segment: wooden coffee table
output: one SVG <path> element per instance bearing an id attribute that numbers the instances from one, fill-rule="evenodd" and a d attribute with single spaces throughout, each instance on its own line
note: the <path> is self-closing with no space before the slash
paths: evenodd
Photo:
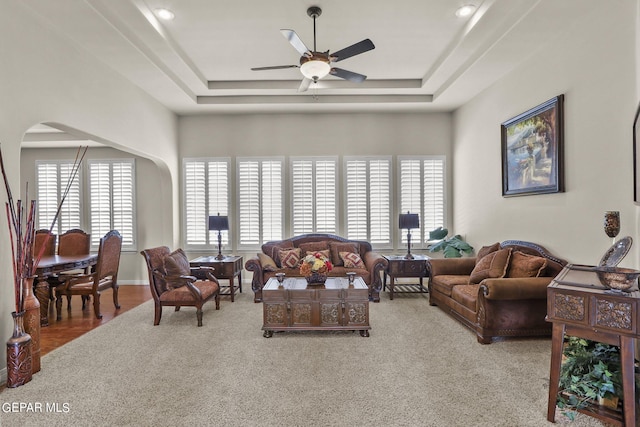
<path id="1" fill-rule="evenodd" d="M 371 328 L 369 324 L 369 310 L 368 287 L 360 277 L 356 277 L 353 284 L 349 284 L 347 278 L 329 277 L 324 285 L 308 285 L 304 278 L 285 278 L 284 283 L 280 284 L 275 278 L 269 279 L 263 288 L 263 323 L 264 337 L 268 338 L 278 331 L 348 330 L 359 331 L 361 336 L 368 337 Z"/>

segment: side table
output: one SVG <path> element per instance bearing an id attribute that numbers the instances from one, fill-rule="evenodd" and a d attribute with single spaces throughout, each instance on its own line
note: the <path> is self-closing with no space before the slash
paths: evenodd
<path id="1" fill-rule="evenodd" d="M 230 295 L 231 301 L 233 303 L 236 290 L 234 284 L 235 277 L 238 277 L 238 288 L 240 293 L 242 293 L 242 278 L 241 274 L 243 269 L 243 258 L 240 256 L 226 256 L 222 259 L 218 259 L 214 256 L 202 256 L 190 261 L 190 267 L 211 267 L 215 269 L 214 276 L 218 279 L 225 279 L 229 281 L 229 292 L 223 292 L 221 288 L 220 295 Z M 222 288 L 226 286 L 221 286 Z"/>
<path id="2" fill-rule="evenodd" d="M 415 284 L 407 284 L 406 286 L 418 287 L 414 292 L 419 293 L 424 293 L 429 292 L 427 288 L 423 286 L 423 278 L 429 276 L 429 257 L 421 255 L 414 255 L 414 259 L 407 259 L 403 256 L 391 255 L 382 255 L 388 262 L 388 267 L 384 273 L 383 290 L 386 290 L 387 276 L 391 277 L 389 286 L 390 294 L 390 299 L 394 300 L 394 295 L 395 279 L 401 277 L 406 277 L 419 278 L 419 283 Z"/>
<path id="3" fill-rule="evenodd" d="M 559 384 L 564 336 L 569 335 L 618 346 L 620 347 L 623 395 L 622 410 L 611 410 L 595 404 L 586 409 L 579 409 L 579 411 L 608 423 L 620 426 L 636 426 L 636 413 L 634 365 L 634 354 L 635 340 L 639 337 L 638 321 L 640 302 L 640 292 L 614 294 L 606 291 L 600 284 L 593 267 L 568 264 L 547 287 L 547 321 L 552 322 L 552 345 L 547 420 L 554 423 Z"/>

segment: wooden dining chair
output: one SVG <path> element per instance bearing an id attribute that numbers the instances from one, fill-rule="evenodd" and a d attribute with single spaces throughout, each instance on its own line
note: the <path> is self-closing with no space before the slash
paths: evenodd
<path id="1" fill-rule="evenodd" d="M 115 308 L 119 310 L 118 297 L 118 288 L 117 279 L 122 243 L 122 238 L 117 230 L 112 230 L 100 239 L 97 263 L 94 270 L 91 274 L 84 274 L 65 277 L 65 279 L 60 285 L 55 288 L 56 300 L 57 320 L 61 320 L 62 297 L 71 295 L 92 296 L 95 315 L 99 319 L 103 318 L 100 312 L 100 296 L 103 291 L 110 288 L 113 290 L 113 299 Z M 85 308 L 85 299 L 83 299 L 83 311 Z"/>
<path id="2" fill-rule="evenodd" d="M 85 255 L 90 253 L 90 242 L 91 235 L 80 229 L 69 229 L 58 237 L 58 247 L 57 252 L 59 256 L 72 256 Z M 91 268 L 89 267 L 83 271 L 67 272 L 57 279 L 60 283 L 69 278 L 70 275 L 78 275 L 78 273 L 90 274 Z M 89 295 L 83 295 L 82 298 L 83 310 L 89 298 Z M 67 295 L 67 309 L 70 310 L 71 306 L 71 295 Z"/>
<path id="3" fill-rule="evenodd" d="M 196 306 L 197 326 L 202 326 L 203 306 L 206 302 L 213 299 L 217 310 L 219 310 L 219 282 L 212 273 L 214 268 L 206 267 L 191 268 L 185 255 L 181 248 L 171 253 L 168 247 L 163 246 L 141 251 L 147 265 L 149 276 L 149 282 L 155 305 L 154 327 L 160 324 L 163 306 L 175 306 L 175 311 L 179 311 L 181 306 Z"/>
<path id="4" fill-rule="evenodd" d="M 44 244 L 45 247 L 44 252 L 41 254 L 44 256 L 51 256 L 55 255 L 56 238 L 56 234 L 47 229 L 41 229 L 37 230 L 36 229 L 33 250 L 33 254 L 32 254 L 34 258 L 38 257 Z"/>
<path id="5" fill-rule="evenodd" d="M 90 234 L 87 234 L 84 230 L 78 229 L 69 229 L 58 237 L 58 255 L 63 256 L 73 256 L 89 254 L 90 252 Z"/>

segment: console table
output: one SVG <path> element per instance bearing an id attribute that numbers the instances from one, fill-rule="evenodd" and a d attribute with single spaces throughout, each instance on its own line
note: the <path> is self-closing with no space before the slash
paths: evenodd
<path id="1" fill-rule="evenodd" d="M 226 256 L 222 259 L 218 259 L 214 256 L 202 256 L 190 261 L 190 267 L 210 267 L 214 268 L 214 276 L 218 279 L 225 279 L 229 281 L 229 292 L 220 292 L 220 295 L 230 295 L 231 301 L 233 303 L 236 290 L 234 284 L 235 277 L 238 277 L 238 288 L 240 293 L 242 293 L 242 278 L 241 274 L 243 269 L 243 258 L 240 256 Z"/>
<path id="2" fill-rule="evenodd" d="M 369 308 L 368 287 L 360 277 L 356 277 L 353 284 L 349 284 L 347 278 L 329 277 L 324 285 L 308 285 L 304 278 L 286 278 L 281 285 L 275 278 L 270 278 L 263 288 L 263 337 L 270 338 L 274 331 L 286 331 L 301 330 L 305 331 L 322 330 L 359 330 L 362 337 L 368 337 L 371 328 L 369 324 Z"/>
<path id="3" fill-rule="evenodd" d="M 634 378 L 634 344 L 639 332 L 638 318 L 639 314 L 640 292 L 622 293 L 615 294 L 605 290 L 600 284 L 593 267 L 568 264 L 547 287 L 547 321 L 552 322 L 552 348 L 547 420 L 554 422 L 559 385 L 559 381 L 564 338 L 565 334 L 613 345 L 620 346 L 621 365 L 623 388 L 623 408 L 622 412 L 595 405 L 581 412 L 612 424 L 623 426 L 634 426 L 636 422 L 636 412 Z"/>
<path id="4" fill-rule="evenodd" d="M 429 276 L 429 257 L 421 255 L 414 255 L 414 259 L 408 259 L 403 256 L 389 255 L 382 255 L 388 262 L 388 266 L 384 273 L 383 290 L 386 289 L 388 275 L 390 278 L 390 283 L 389 287 L 390 293 L 390 299 L 394 300 L 395 279 L 399 277 L 406 277 L 419 278 L 419 283 L 415 284 L 408 284 L 405 286 L 412 286 L 418 288 L 412 292 L 423 293 L 429 292 L 423 285 L 423 278 Z"/>

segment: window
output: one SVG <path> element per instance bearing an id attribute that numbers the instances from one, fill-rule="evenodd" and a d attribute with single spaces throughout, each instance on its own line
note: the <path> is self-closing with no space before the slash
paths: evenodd
<path id="1" fill-rule="evenodd" d="M 344 164 L 345 172 L 345 181 L 346 233 L 348 239 L 366 240 L 375 245 L 391 245 L 391 239 L 390 229 L 391 221 L 391 157 L 376 157 L 374 158 L 345 158 Z"/>
<path id="2" fill-rule="evenodd" d="M 73 169 L 73 161 L 36 161 L 37 213 L 37 223 L 39 229 L 49 229 L 56 214 L 61 199 L 63 195 Z M 57 221 L 52 231 L 55 234 L 60 234 L 70 229 L 81 228 L 81 220 L 82 216 L 81 201 L 80 171 L 79 170 L 69 187 L 69 191 L 63 204 Z"/>
<path id="3" fill-rule="evenodd" d="M 404 214 L 408 211 L 412 213 L 418 213 L 420 217 L 421 229 L 412 231 L 412 243 L 427 243 L 429 236 L 429 232 L 440 226 L 444 226 L 445 218 L 445 158 L 441 156 L 431 156 L 429 157 L 399 157 L 400 203 L 400 212 Z M 402 242 L 406 244 L 406 233 L 401 230 Z"/>
<path id="4" fill-rule="evenodd" d="M 237 158 L 238 223 L 239 247 L 256 247 L 267 241 L 274 240 L 281 240 L 283 233 L 283 158 Z"/>
<path id="5" fill-rule="evenodd" d="M 134 180 L 135 172 L 133 159 L 119 160 L 88 160 L 89 176 L 90 230 L 92 247 L 97 248 L 100 238 L 113 229 L 118 230 L 123 239 L 122 244 L 123 249 L 135 250 L 135 223 L 134 218 L 135 208 L 134 203 L 135 197 L 134 190 L 135 184 Z"/>
<path id="6" fill-rule="evenodd" d="M 293 236 L 297 235 L 316 232 L 336 234 L 337 228 L 336 178 L 337 172 L 337 158 L 292 158 L 291 163 L 291 219 Z"/>
<path id="7" fill-rule="evenodd" d="M 208 231 L 208 217 L 218 215 L 229 216 L 229 158 L 212 158 L 210 159 L 187 159 L 183 160 L 184 182 L 184 215 L 185 245 L 190 247 L 201 246 L 208 246 L 217 243 L 218 231 Z M 222 231 L 222 244 L 226 246 L 229 242 L 229 231 Z"/>

